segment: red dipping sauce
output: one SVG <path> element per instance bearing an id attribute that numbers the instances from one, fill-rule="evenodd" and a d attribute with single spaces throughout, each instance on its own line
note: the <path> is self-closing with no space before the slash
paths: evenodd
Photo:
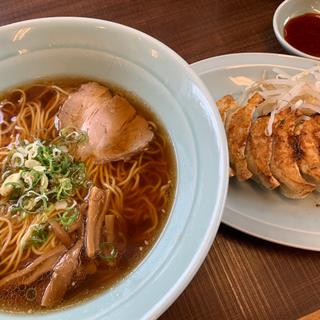
<path id="1" fill-rule="evenodd" d="M 295 17 L 289 20 L 286 24 L 284 28 L 284 36 L 287 42 L 297 49 L 307 54 L 315 56 L 320 57 L 320 14 L 312 13 L 308 13 L 303 15 Z"/>

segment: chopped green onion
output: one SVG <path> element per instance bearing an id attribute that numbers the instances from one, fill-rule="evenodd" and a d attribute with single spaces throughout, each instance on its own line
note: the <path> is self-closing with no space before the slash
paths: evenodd
<path id="1" fill-rule="evenodd" d="M 112 262 L 113 261 L 117 258 L 118 254 L 118 251 L 114 244 L 109 242 L 103 242 L 101 243 L 100 244 L 100 250 L 99 257 L 103 260 L 108 262 Z M 109 252 L 109 254 L 104 254 L 104 252 L 107 248 Z"/>
<path id="2" fill-rule="evenodd" d="M 15 189 L 20 189 L 24 187 L 20 184 L 22 183 L 14 182 L 8 182 L 3 185 L 5 186 L 11 186 Z"/>
<path id="3" fill-rule="evenodd" d="M 36 247 L 38 247 L 42 245 L 48 240 L 49 232 L 47 226 L 48 225 L 40 224 L 39 225 L 35 225 L 32 229 L 32 233 L 30 239 L 32 245 Z"/>
<path id="4" fill-rule="evenodd" d="M 56 197 L 58 201 L 73 195 L 72 190 L 73 192 L 73 186 L 70 178 L 61 178 L 59 182 L 59 186 Z"/>
<path id="5" fill-rule="evenodd" d="M 14 182 L 8 182 L 4 184 L 5 187 L 10 186 L 12 186 L 12 191 L 10 195 L 10 199 L 15 199 L 20 196 L 19 195 L 23 189 L 23 185 L 20 184 L 22 183 Z"/>
<path id="6" fill-rule="evenodd" d="M 82 143 L 87 141 L 88 137 L 87 133 L 83 131 L 78 132 L 73 128 L 63 128 L 60 132 L 60 136 L 62 140 L 66 143 Z"/>
<path id="7" fill-rule="evenodd" d="M 59 223 L 63 226 L 66 231 L 68 230 L 69 226 L 71 226 L 77 219 L 79 215 L 79 212 L 77 208 L 75 207 L 71 207 L 63 212 L 62 214 L 59 214 L 58 219 Z M 71 212 L 74 211 L 73 213 Z"/>
<path id="8" fill-rule="evenodd" d="M 73 157 L 69 154 L 66 144 L 74 143 L 78 143 L 84 140 L 85 134 L 72 129 L 68 129 L 61 132 L 57 144 L 47 144 L 39 139 L 32 142 L 24 141 L 17 141 L 7 157 L 5 166 L 0 181 L 0 194 L 4 197 L 9 198 L 9 208 L 11 213 L 18 213 L 20 217 L 25 217 L 30 214 L 38 214 L 52 206 L 57 202 L 67 200 L 69 203 L 79 187 L 88 188 L 88 182 L 86 178 L 86 172 L 84 163 L 75 161 Z"/>
<path id="9" fill-rule="evenodd" d="M 19 153 L 20 152 L 16 152 L 12 155 L 11 160 L 11 162 L 14 167 L 18 167 L 23 165 L 24 163 L 24 158 L 23 154 Z"/>

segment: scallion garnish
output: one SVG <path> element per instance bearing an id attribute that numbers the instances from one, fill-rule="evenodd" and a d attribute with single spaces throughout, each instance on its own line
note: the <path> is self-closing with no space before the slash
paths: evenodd
<path id="1" fill-rule="evenodd" d="M 79 215 L 79 211 L 77 207 L 75 206 L 72 207 L 67 209 L 62 213 L 60 215 L 59 213 L 58 220 L 67 232 L 68 230 L 68 229 L 77 219 Z"/>
<path id="2" fill-rule="evenodd" d="M 37 214 L 42 213 L 57 202 L 66 200 L 69 203 L 74 203 L 72 199 L 78 188 L 88 188 L 84 163 L 76 161 L 68 151 L 68 145 L 72 143 L 79 143 L 85 140 L 85 134 L 71 129 L 63 129 L 60 134 L 55 144 L 48 144 L 44 141 L 36 140 L 32 143 L 25 140 L 18 140 L 9 154 L 0 181 L 0 194 L 8 201 L 10 211 L 18 215 L 23 218 L 30 214 Z M 76 220 L 77 216 L 74 210 L 60 214 L 61 225 L 66 228 Z"/>
<path id="3" fill-rule="evenodd" d="M 116 259 L 118 255 L 118 251 L 114 244 L 109 242 L 103 242 L 101 243 L 100 244 L 100 253 L 98 254 L 101 259 L 107 262 L 111 262 L 115 260 Z M 107 250 L 107 254 L 106 252 Z"/>
<path id="4" fill-rule="evenodd" d="M 49 234 L 48 228 L 47 225 L 43 224 L 40 224 L 33 227 L 32 232 L 30 239 L 31 244 L 36 247 L 38 247 L 45 243 L 47 241 Z"/>
<path id="5" fill-rule="evenodd" d="M 80 132 L 72 128 L 64 128 L 60 131 L 60 135 L 61 139 L 62 140 L 67 143 L 82 143 L 87 141 L 88 137 L 86 133 L 81 131 Z"/>

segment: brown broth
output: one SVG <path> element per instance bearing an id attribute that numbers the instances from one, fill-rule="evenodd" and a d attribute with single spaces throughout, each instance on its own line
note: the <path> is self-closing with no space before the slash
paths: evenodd
<path id="1" fill-rule="evenodd" d="M 35 83 L 46 84 L 54 84 L 64 88 L 77 87 L 81 84 L 90 81 L 96 81 L 110 88 L 112 92 L 124 96 L 137 110 L 141 114 L 148 120 L 150 120 L 157 124 L 158 132 L 166 137 L 167 147 L 165 151 L 169 174 L 172 184 L 168 194 L 169 200 L 166 207 L 162 208 L 158 208 L 159 223 L 155 231 L 149 236 L 140 240 L 135 240 L 130 237 L 130 229 L 129 232 L 128 245 L 125 253 L 121 258 L 120 264 L 114 269 L 107 267 L 103 270 L 101 270 L 81 281 L 74 287 L 67 291 L 63 303 L 52 309 L 41 308 L 40 303 L 42 294 L 50 278 L 50 274 L 44 276 L 34 284 L 28 287 L 21 287 L 8 291 L 0 289 L 0 310 L 12 313 L 23 313 L 48 312 L 69 307 L 75 304 L 82 303 L 98 295 L 115 286 L 137 267 L 141 261 L 145 258 L 154 245 L 167 222 L 174 198 L 176 183 L 176 163 L 172 144 L 168 135 L 163 125 L 147 105 L 139 98 L 132 93 L 109 83 L 105 83 L 99 80 L 76 78 L 59 78 L 57 79 L 45 79 Z M 18 86 L 24 89 L 34 84 L 34 83 Z M 31 297 L 29 302 L 26 298 L 27 289 Z M 36 288 L 36 297 L 33 301 L 33 288 Z M 8 92 L 0 96 L 0 101 L 7 96 Z M 139 234 L 139 229 L 135 229 L 134 232 Z"/>

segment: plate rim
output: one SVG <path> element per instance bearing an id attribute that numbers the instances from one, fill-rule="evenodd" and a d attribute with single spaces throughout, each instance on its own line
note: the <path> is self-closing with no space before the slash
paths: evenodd
<path id="1" fill-rule="evenodd" d="M 320 231 L 317 233 L 306 232 L 284 228 L 280 226 L 271 225 L 267 223 L 236 211 L 228 207 L 228 198 L 227 198 L 221 222 L 239 231 L 263 240 L 290 247 L 307 250 L 320 251 Z M 303 57 L 298 57 L 285 54 L 256 52 L 246 52 L 242 53 L 235 53 L 206 58 L 191 64 L 192 69 L 196 72 L 201 79 L 205 74 L 224 69 L 237 68 L 241 66 L 250 66 L 259 65 L 260 67 L 264 65 L 269 66 L 274 65 L 300 70 L 306 68 L 297 66 L 299 62 L 304 66 L 309 65 L 310 67 L 320 63 L 315 60 Z"/>

